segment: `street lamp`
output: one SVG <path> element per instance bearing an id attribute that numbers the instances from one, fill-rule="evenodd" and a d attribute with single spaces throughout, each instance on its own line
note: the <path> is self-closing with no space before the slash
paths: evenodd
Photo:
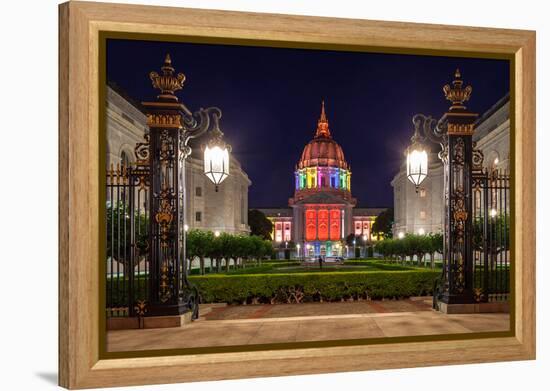
<path id="1" fill-rule="evenodd" d="M 407 149 L 406 154 L 406 165 L 407 177 L 415 186 L 417 192 L 420 185 L 427 176 L 428 174 L 428 154 L 425 145 L 420 141 L 419 126 L 415 122 L 415 131 L 411 139 L 412 143 Z"/>
<path id="2" fill-rule="evenodd" d="M 403 239 L 405 235 L 404 232 L 399 232 L 398 234 L 398 238 L 401 239 Z"/>
<path id="3" fill-rule="evenodd" d="M 367 235 L 365 234 L 363 235 L 364 249 L 364 255 L 366 259 L 367 256 Z"/>
<path id="4" fill-rule="evenodd" d="M 204 148 L 204 174 L 214 183 L 216 193 L 218 190 L 218 185 L 226 179 L 229 174 L 229 154 L 231 150 L 231 146 L 224 142 L 222 138 L 223 134 L 219 128 L 219 119 L 221 116 L 221 111 L 218 115 L 213 115 L 213 127 L 211 131 L 211 137 Z"/>
<path id="5" fill-rule="evenodd" d="M 187 232 L 188 232 L 189 228 L 189 227 L 186 223 L 184 226 L 184 231 Z"/>
<path id="6" fill-rule="evenodd" d="M 220 235 L 220 231 L 216 230 L 214 234 L 216 236 L 214 237 L 219 237 Z"/>
<path id="7" fill-rule="evenodd" d="M 300 258 L 300 247 L 301 247 L 299 243 L 295 246 L 297 247 L 297 256 L 299 260 Z"/>

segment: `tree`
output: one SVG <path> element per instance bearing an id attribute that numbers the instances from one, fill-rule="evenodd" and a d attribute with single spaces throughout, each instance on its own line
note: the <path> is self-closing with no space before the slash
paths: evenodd
<path id="1" fill-rule="evenodd" d="M 409 257 L 410 262 L 412 263 L 414 256 L 416 253 L 416 246 L 415 235 L 413 234 L 406 234 L 404 238 L 400 239 L 403 245 L 403 249 L 402 250 L 405 257 Z"/>
<path id="2" fill-rule="evenodd" d="M 382 234 L 384 238 L 393 238 L 392 228 L 394 221 L 394 212 L 392 208 L 388 208 L 381 212 L 376 218 L 372 226 L 372 232 L 375 234 L 383 233 Z"/>
<path id="3" fill-rule="evenodd" d="M 389 247 L 389 240 L 382 240 L 377 242 L 376 242 L 374 246 L 377 253 L 381 255 L 384 258 L 388 258 L 389 252 L 388 253 Z"/>
<path id="4" fill-rule="evenodd" d="M 188 257 L 191 262 L 194 257 L 198 257 L 200 262 L 200 274 L 203 275 L 205 274 L 205 257 L 209 256 L 211 252 L 211 247 L 213 242 L 214 234 L 210 231 L 206 231 L 195 229 L 191 229 L 187 234 L 187 240 L 186 242 L 187 246 L 186 250 Z M 212 270 L 212 263 L 211 268 Z"/>
<path id="5" fill-rule="evenodd" d="M 430 265 L 433 270 L 435 267 L 435 253 L 439 253 L 442 254 L 443 252 L 443 235 L 440 233 L 432 233 L 428 236 L 429 238 L 428 251 L 427 251 L 430 255 Z"/>
<path id="6" fill-rule="evenodd" d="M 209 249 L 208 257 L 212 260 L 213 259 L 215 259 L 216 263 L 216 271 L 219 272 L 220 270 L 220 266 L 221 260 L 223 257 L 223 244 L 221 238 L 214 235 L 212 235 L 212 240 Z M 226 258 L 226 268 L 228 271 L 228 262 Z"/>
<path id="7" fill-rule="evenodd" d="M 272 242 L 269 240 L 264 240 L 263 243 L 263 253 L 262 257 L 267 257 L 272 258 L 274 253 Z"/>
<path id="8" fill-rule="evenodd" d="M 259 236 L 267 240 L 272 240 L 271 236 L 273 231 L 273 225 L 272 221 L 267 218 L 264 213 L 256 209 L 248 210 L 248 223 L 250 227 L 251 231 L 251 235 Z"/>
<path id="9" fill-rule="evenodd" d="M 250 246 L 249 248 L 251 252 L 249 256 L 255 259 L 258 266 L 262 265 L 261 264 L 261 260 L 264 255 L 265 251 L 264 244 L 264 240 L 260 237 L 255 235 L 249 236 L 249 240 Z M 271 242 L 269 241 L 270 246 L 271 246 Z"/>
<path id="10" fill-rule="evenodd" d="M 387 240 L 391 240 L 391 255 L 396 256 L 401 259 L 401 263 L 404 263 L 407 255 L 407 249 L 406 245 L 405 238 L 401 239 L 385 239 Z"/>
<path id="11" fill-rule="evenodd" d="M 239 253 L 239 247 L 238 238 L 234 235 L 226 233 L 221 233 L 219 237 L 221 246 L 221 251 L 222 255 L 226 262 L 226 271 L 230 270 L 229 269 L 229 264 L 231 258 L 234 262 L 234 267 L 237 268 L 237 261 Z"/>

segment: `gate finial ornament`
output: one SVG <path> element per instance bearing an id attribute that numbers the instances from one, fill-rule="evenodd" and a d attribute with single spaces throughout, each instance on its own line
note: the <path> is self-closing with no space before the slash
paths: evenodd
<path id="1" fill-rule="evenodd" d="M 470 97 L 472 92 L 472 86 L 467 86 L 463 89 L 463 79 L 462 81 L 460 70 L 457 68 L 455 72 L 455 78 L 452 83 L 452 88 L 448 83 L 443 87 L 443 91 L 447 100 L 451 101 L 452 105 L 449 110 L 452 111 L 462 111 L 466 109 L 464 102 L 468 101 Z"/>
<path id="2" fill-rule="evenodd" d="M 163 66 L 161 67 L 162 75 L 159 75 L 157 72 L 153 71 L 149 74 L 153 87 L 161 90 L 161 94 L 156 97 L 160 100 L 169 100 L 177 102 L 178 99 L 174 92 L 183 89 L 183 85 L 186 78 L 183 73 L 174 74 L 175 70 L 172 65 L 170 54 L 167 54 Z"/>

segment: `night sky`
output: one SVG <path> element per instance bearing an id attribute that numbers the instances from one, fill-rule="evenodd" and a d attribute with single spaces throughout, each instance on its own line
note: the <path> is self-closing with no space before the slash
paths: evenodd
<path id="1" fill-rule="evenodd" d="M 452 81 L 455 69 L 459 67 L 466 84 L 472 85 L 473 93 L 467 108 L 482 114 L 509 91 L 509 61 L 496 60 L 292 49 L 118 40 L 109 39 L 107 45 L 107 80 L 115 83 L 136 101 L 154 100 L 158 92 L 152 88 L 148 73 L 153 70 L 159 72 L 167 52 L 171 54 L 173 67 L 187 77 L 183 90 L 176 92 L 182 102 L 193 112 L 200 107 L 217 106 L 224 111 L 220 126 L 235 155 L 252 181 L 249 193 L 249 207 L 285 207 L 293 193 L 294 180 L 293 171 L 305 145 L 313 138 L 320 112 L 321 100 L 324 99 L 332 136 L 341 145 L 352 172 L 352 193 L 363 207 L 391 206 L 394 200 L 390 182 L 404 159 L 403 153 L 412 135 L 411 117 L 418 112 L 440 117 L 451 104 L 443 98 L 442 86 Z"/>

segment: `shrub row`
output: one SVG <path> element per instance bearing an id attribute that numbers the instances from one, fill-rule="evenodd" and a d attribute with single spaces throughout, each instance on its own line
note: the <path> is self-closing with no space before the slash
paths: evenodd
<path id="1" fill-rule="evenodd" d="M 375 268 L 379 270 L 414 270 L 414 268 L 412 267 L 396 264 L 391 264 L 386 262 L 374 260 L 357 260 L 348 260 L 344 261 L 344 265 L 363 266 L 370 266 Z"/>
<path id="2" fill-rule="evenodd" d="M 350 298 L 369 298 L 373 299 L 392 298 L 398 298 L 431 294 L 434 280 L 441 273 L 430 270 L 408 270 L 405 271 L 330 272 L 318 273 L 270 274 L 238 275 L 220 275 L 194 276 L 189 278 L 199 289 L 203 303 L 223 302 L 228 303 L 254 303 L 285 302 L 291 292 L 300 292 L 301 301 L 337 301 Z"/>

